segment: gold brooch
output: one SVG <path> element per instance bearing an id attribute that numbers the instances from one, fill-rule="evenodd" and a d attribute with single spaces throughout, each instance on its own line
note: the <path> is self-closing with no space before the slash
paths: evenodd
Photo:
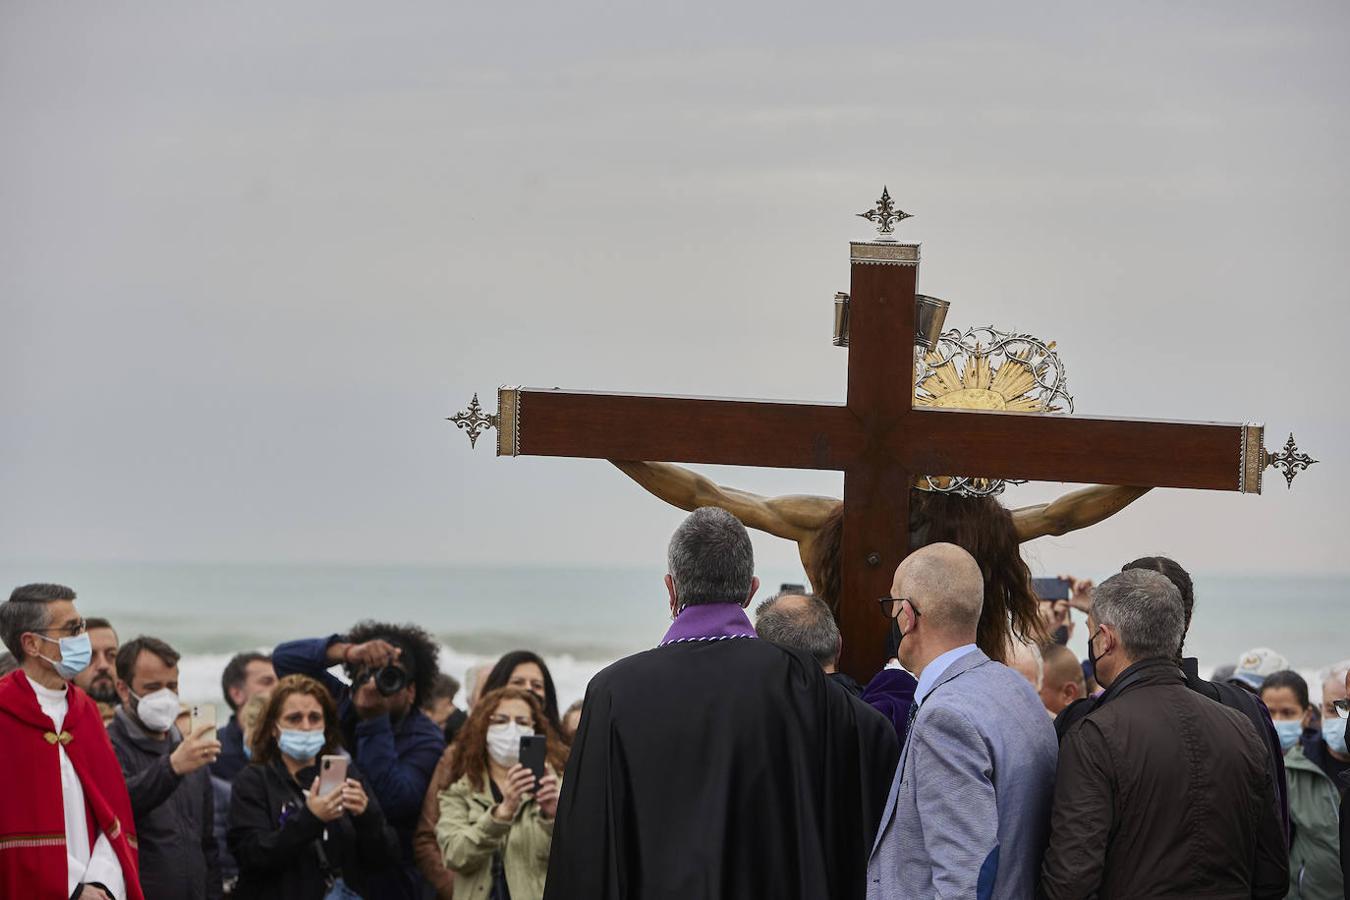
<path id="1" fill-rule="evenodd" d="M 44 734 L 44 739 L 51 745 L 55 745 L 59 742 L 63 746 L 70 744 L 74 737 L 67 731 L 62 731 L 59 735 L 54 732 L 49 731 Z"/>

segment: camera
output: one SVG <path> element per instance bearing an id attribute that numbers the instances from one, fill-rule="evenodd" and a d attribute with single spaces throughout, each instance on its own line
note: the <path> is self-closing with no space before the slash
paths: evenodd
<path id="1" fill-rule="evenodd" d="M 372 670 L 367 670 L 359 675 L 355 682 L 358 687 L 366 681 L 372 679 L 377 690 L 380 694 L 387 697 L 395 694 L 407 687 L 411 680 L 409 674 L 404 670 L 396 666 L 389 665 Z"/>

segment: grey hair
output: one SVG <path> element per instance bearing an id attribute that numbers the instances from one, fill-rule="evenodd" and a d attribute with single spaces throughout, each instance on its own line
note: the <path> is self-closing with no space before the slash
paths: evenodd
<path id="1" fill-rule="evenodd" d="M 0 605 L 0 640 L 21 664 L 25 656 L 22 646 L 22 634 L 41 631 L 51 623 L 50 602 L 66 600 L 71 601 L 77 599 L 74 590 L 62 585 L 48 584 L 29 584 L 14 589 L 8 601 Z"/>
<path id="2" fill-rule="evenodd" d="M 808 653 L 823 667 L 837 662 L 840 646 L 840 631 L 828 606 L 816 596 L 793 591 L 783 591 L 762 602 L 756 609 L 755 629 L 760 638 L 776 644 Z M 804 608 L 786 610 L 777 605 L 781 598 L 803 596 L 807 602 Z"/>
<path id="3" fill-rule="evenodd" d="M 1331 680 L 1339 681 L 1344 681 L 1347 672 L 1350 672 L 1350 659 L 1346 659 L 1332 664 L 1317 672 L 1319 683 L 1324 683 Z"/>
<path id="4" fill-rule="evenodd" d="M 1119 634 L 1125 654 L 1135 660 L 1159 657 L 1174 657 L 1184 634 L 1184 610 L 1180 593 L 1171 580 L 1158 572 L 1144 569 L 1131 569 L 1111 577 L 1095 588 L 1093 594 L 1092 616 L 1098 623 L 1112 626 Z"/>
<path id="5" fill-rule="evenodd" d="M 692 512 L 676 530 L 670 541 L 668 551 L 668 571 L 674 583 L 678 607 L 723 602 L 744 602 L 750 593 L 754 570 L 753 550 L 748 533 L 740 521 L 729 513 L 715 507 L 704 507 Z"/>

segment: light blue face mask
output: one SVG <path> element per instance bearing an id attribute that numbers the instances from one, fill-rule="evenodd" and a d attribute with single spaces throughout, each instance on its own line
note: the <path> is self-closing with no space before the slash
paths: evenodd
<path id="1" fill-rule="evenodd" d="M 251 746 L 248 742 L 242 743 L 242 751 L 245 759 L 251 761 L 252 759 L 252 751 Z"/>
<path id="2" fill-rule="evenodd" d="M 278 741 L 278 746 L 282 753 L 299 763 L 312 759 L 320 753 L 325 745 L 325 732 L 321 730 L 309 731 L 282 729 Z"/>
<path id="3" fill-rule="evenodd" d="M 1347 750 L 1346 730 L 1347 720 L 1342 719 L 1338 716 L 1323 717 L 1322 733 L 1325 740 L 1330 749 L 1338 753 L 1345 754 Z"/>
<path id="4" fill-rule="evenodd" d="M 53 660 L 39 654 L 41 658 L 49 662 L 64 680 L 71 681 L 90 664 L 92 657 L 92 648 L 90 638 L 87 632 L 73 637 L 63 637 L 58 640 L 40 634 L 36 635 L 42 639 L 59 645 L 63 657 L 59 660 Z"/>
<path id="5" fill-rule="evenodd" d="M 1274 720 L 1273 725 L 1280 742 L 1282 750 L 1287 752 L 1298 742 L 1302 732 L 1302 720 L 1295 719 L 1293 720 Z"/>

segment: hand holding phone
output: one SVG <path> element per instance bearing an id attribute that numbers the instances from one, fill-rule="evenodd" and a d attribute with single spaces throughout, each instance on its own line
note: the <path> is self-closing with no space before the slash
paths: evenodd
<path id="1" fill-rule="evenodd" d="M 217 740 L 216 728 L 217 724 L 216 706 L 212 703 L 206 703 L 191 706 L 190 717 L 189 734 L 196 734 L 199 728 L 203 726 L 210 726 L 211 730 L 208 733 L 210 740 Z"/>
<path id="2" fill-rule="evenodd" d="M 547 739 L 545 735 L 532 734 L 521 736 L 520 741 L 519 760 L 520 764 L 532 772 L 536 780 L 544 777 L 547 745 Z"/>
<path id="3" fill-rule="evenodd" d="M 346 780 L 348 765 L 348 761 L 346 757 L 339 755 L 325 755 L 320 758 L 319 769 L 319 780 L 318 793 L 322 796 L 342 787 Z"/>

